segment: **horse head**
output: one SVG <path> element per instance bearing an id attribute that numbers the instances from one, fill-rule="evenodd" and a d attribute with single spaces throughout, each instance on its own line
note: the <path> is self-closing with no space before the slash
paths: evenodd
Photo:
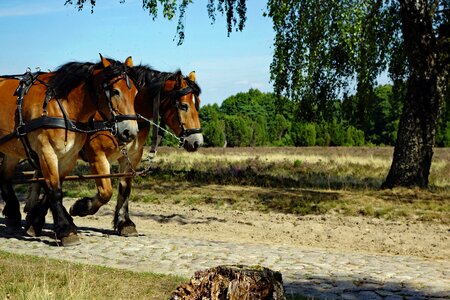
<path id="1" fill-rule="evenodd" d="M 93 73 L 95 89 L 98 97 L 98 112 L 104 119 L 109 121 L 113 127 L 113 132 L 120 142 L 129 142 L 137 136 L 138 129 L 134 104 L 135 97 L 138 91 L 133 81 L 128 74 L 133 65 L 132 58 L 128 57 L 123 63 L 110 59 L 104 58 L 100 53 L 101 62 L 96 65 Z"/>
<path id="2" fill-rule="evenodd" d="M 161 104 L 161 110 L 165 124 L 181 139 L 182 145 L 188 152 L 196 151 L 203 143 L 203 137 L 201 130 L 199 115 L 200 101 L 199 95 L 201 91 L 196 82 L 195 72 L 191 72 L 187 77 L 184 77 L 180 70 L 166 80 L 164 86 L 164 95 Z"/>

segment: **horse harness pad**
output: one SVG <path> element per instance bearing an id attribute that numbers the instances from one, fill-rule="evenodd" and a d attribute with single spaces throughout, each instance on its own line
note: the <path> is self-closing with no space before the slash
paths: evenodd
<path id="1" fill-rule="evenodd" d="M 21 80 L 14 94 L 17 98 L 17 110 L 18 124 L 13 132 L 0 138 L 0 144 L 4 143 L 14 138 L 20 138 L 23 144 L 28 159 L 34 168 L 38 169 L 37 157 L 36 153 L 32 150 L 28 139 L 27 134 L 37 129 L 43 128 L 48 129 L 57 128 L 66 129 L 66 142 L 67 140 L 67 131 L 72 131 L 82 133 L 92 133 L 107 130 L 111 130 L 112 127 L 109 122 L 91 122 L 85 123 L 79 122 L 69 119 L 60 99 L 56 96 L 50 86 L 49 86 L 38 78 L 44 72 L 39 72 L 33 73 L 28 71 L 22 75 L 16 75 L 8 77 Z M 23 104 L 24 98 L 36 81 L 39 82 L 47 87 L 46 97 L 43 106 L 43 114 L 38 118 L 31 120 L 26 123 L 23 120 Z M 47 108 L 48 104 L 51 99 L 55 99 L 62 112 L 63 117 L 52 117 L 47 115 Z"/>

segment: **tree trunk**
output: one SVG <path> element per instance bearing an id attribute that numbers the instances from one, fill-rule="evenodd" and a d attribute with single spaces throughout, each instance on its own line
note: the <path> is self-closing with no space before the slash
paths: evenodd
<path id="1" fill-rule="evenodd" d="M 409 65 L 409 75 L 408 86 L 402 115 L 400 121 L 391 169 L 382 187 L 387 188 L 398 186 L 410 187 L 415 186 L 423 188 L 428 187 L 428 179 L 431 165 L 437 122 L 443 97 L 441 86 L 443 80 L 439 70 L 439 60 L 435 34 L 432 25 L 432 21 L 426 0 L 400 0 L 403 37 Z"/>
<path id="2" fill-rule="evenodd" d="M 266 268 L 241 266 L 221 266 L 201 271 L 197 271 L 189 283 L 179 286 L 169 299 L 175 300 L 179 299 L 188 300 L 200 300 L 204 299 L 217 300 L 250 300 L 254 299 L 265 300 L 285 300 L 284 291 L 281 273 L 272 271 Z"/>

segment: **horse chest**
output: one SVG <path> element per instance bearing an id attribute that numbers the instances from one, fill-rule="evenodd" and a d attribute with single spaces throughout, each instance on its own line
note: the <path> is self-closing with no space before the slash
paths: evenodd
<path id="1" fill-rule="evenodd" d="M 107 156 L 109 162 L 114 162 L 125 156 L 130 155 L 134 155 L 138 150 L 139 146 L 137 140 L 133 140 L 132 142 L 127 143 L 126 147 L 126 151 L 123 151 L 122 148 L 115 147 L 114 151 L 109 152 Z"/>
<path id="2" fill-rule="evenodd" d="M 64 141 L 60 141 L 56 144 L 54 148 L 56 153 L 58 157 L 63 158 L 67 157 L 71 157 L 75 155 L 78 155 L 78 153 L 81 149 L 83 144 L 79 142 L 78 143 L 75 139 L 71 139 L 71 140 Z"/>

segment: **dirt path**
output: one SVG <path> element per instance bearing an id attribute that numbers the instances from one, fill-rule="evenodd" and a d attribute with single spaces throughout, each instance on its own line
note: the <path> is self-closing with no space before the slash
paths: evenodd
<path id="1" fill-rule="evenodd" d="M 206 205 L 189 207 L 171 204 L 154 204 L 132 203 L 130 210 L 138 229 L 153 234 L 164 234 L 172 237 L 201 238 L 226 242 L 253 243 L 267 245 L 325 249 L 340 252 L 355 252 L 373 254 L 405 255 L 433 259 L 448 259 L 450 255 L 450 226 L 446 225 L 416 222 L 389 221 L 372 218 L 332 216 L 297 216 L 288 214 L 234 211 L 225 208 L 217 209 Z M 76 219 L 76 223 L 96 227 L 107 228 L 110 224 L 114 206 L 110 204 L 99 211 L 96 216 Z"/>
<path id="2" fill-rule="evenodd" d="M 29 254 L 140 271 L 149 271 L 190 277 L 195 271 L 222 264 L 235 264 L 262 265 L 282 272 L 287 293 L 297 293 L 318 298 L 381 299 L 400 299 L 399 297 L 450 299 L 450 277 L 448 271 L 450 267 L 450 226 L 435 224 L 394 222 L 358 217 L 324 216 L 303 217 L 275 213 L 245 212 L 203 205 L 187 206 L 172 204 L 157 204 L 131 203 L 130 211 L 141 236 L 126 238 L 115 235 L 111 230 L 114 202 L 102 207 L 96 215 L 83 218 L 75 218 L 75 222 L 79 227 L 82 245 L 65 248 L 57 247 L 50 230 L 46 229 L 46 235 L 38 239 L 7 234 L 4 222 L 0 219 L 0 249 L 11 252 Z M 65 201 L 67 208 L 74 201 Z"/>

